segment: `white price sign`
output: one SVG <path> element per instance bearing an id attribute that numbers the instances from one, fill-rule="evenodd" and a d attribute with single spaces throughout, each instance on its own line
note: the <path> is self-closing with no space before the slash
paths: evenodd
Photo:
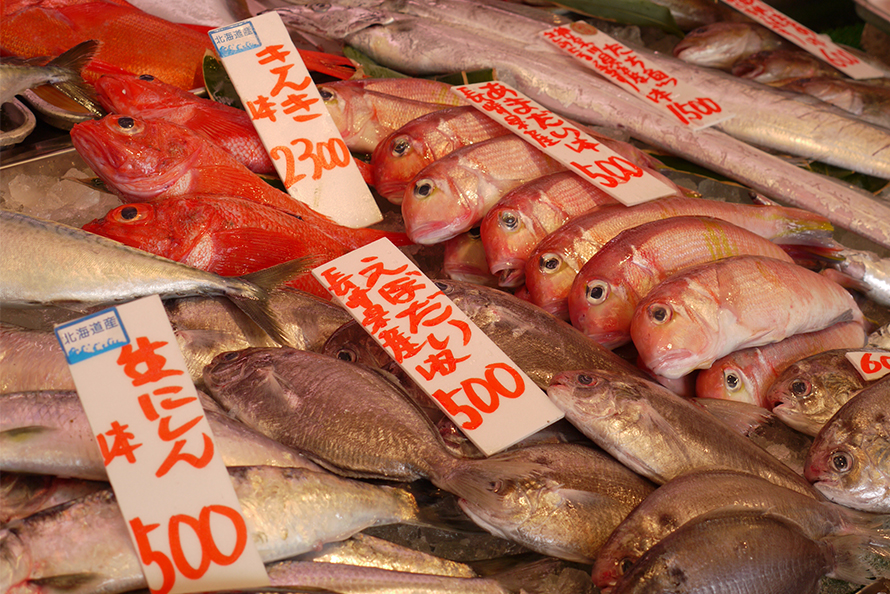
<path id="1" fill-rule="evenodd" d="M 151 591 L 159 594 L 199 592 L 268 586 L 269 578 L 242 515 L 241 508 L 225 466 L 215 446 L 210 428 L 159 296 L 151 296 L 57 326 L 54 331 L 66 355 L 74 382 L 105 463 L 107 474 L 124 517 Z"/>
<path id="2" fill-rule="evenodd" d="M 391 356 L 432 398 L 482 452 L 491 455 L 527 437 L 563 417 L 563 413 L 550 400 L 448 297 L 387 239 L 380 239 L 312 270 L 313 274 Z"/>
<path id="3" fill-rule="evenodd" d="M 870 381 L 883 377 L 890 374 L 890 351 L 855 351 L 845 353 L 846 358 L 849 360 L 864 379 Z"/>
<path id="4" fill-rule="evenodd" d="M 614 84 L 636 95 L 670 114 L 679 123 L 694 129 L 701 129 L 729 119 L 734 115 L 724 110 L 717 101 L 701 90 L 650 64 L 634 50 L 584 22 L 577 22 L 567 26 L 559 26 L 542 33 L 544 38 L 564 51 L 587 67 L 593 70 Z"/>
<path id="5" fill-rule="evenodd" d="M 620 202 L 628 206 L 675 194 L 675 190 L 630 161 L 610 149 L 562 118 L 502 82 L 494 81 L 453 87 L 452 91 L 469 100 L 474 107 L 498 121 L 529 143 L 543 151 L 597 186 Z"/>
<path id="6" fill-rule="evenodd" d="M 382 220 L 382 214 L 316 88 L 278 13 L 273 11 L 208 32 L 224 66 L 287 190 L 292 196 L 341 225 L 355 228 L 369 226 Z"/>

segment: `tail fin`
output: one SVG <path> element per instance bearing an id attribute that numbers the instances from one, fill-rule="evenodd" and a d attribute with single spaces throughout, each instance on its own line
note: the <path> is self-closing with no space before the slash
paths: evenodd
<path id="1" fill-rule="evenodd" d="M 48 63 L 47 66 L 70 70 L 76 76 L 54 83 L 53 86 L 98 117 L 104 116 L 105 112 L 99 104 L 94 89 L 83 80 L 81 73 L 84 68 L 95 56 L 100 46 L 100 42 L 95 40 L 87 40 L 66 51 Z"/>
<path id="2" fill-rule="evenodd" d="M 835 551 L 835 569 L 830 575 L 835 578 L 854 583 L 866 585 L 871 583 L 878 579 L 890 579 L 890 537 L 866 533 L 852 533 L 826 538 Z"/>
<path id="3" fill-rule="evenodd" d="M 483 533 L 484 531 L 469 518 L 459 507 L 457 496 L 436 487 L 426 481 L 420 480 L 397 487 L 416 503 L 416 516 L 406 521 L 416 525 L 436 528 L 452 532 L 473 533 Z"/>

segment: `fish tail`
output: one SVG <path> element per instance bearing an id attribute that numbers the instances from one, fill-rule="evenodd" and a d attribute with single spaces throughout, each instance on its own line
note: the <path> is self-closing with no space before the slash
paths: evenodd
<path id="1" fill-rule="evenodd" d="M 250 289 L 242 293 L 232 292 L 227 295 L 236 305 L 276 341 L 283 346 L 294 346 L 281 322 L 269 304 L 271 293 L 285 283 L 300 275 L 306 273 L 311 267 L 314 260 L 310 257 L 302 257 L 239 277 L 240 281 L 246 282 Z"/>
<path id="2" fill-rule="evenodd" d="M 83 80 L 81 73 L 83 69 L 95 56 L 100 46 L 100 42 L 96 40 L 87 40 L 76 45 L 51 61 L 46 65 L 50 67 L 61 68 L 72 72 L 72 77 L 53 83 L 53 86 L 70 98 L 97 116 L 102 117 L 106 113 L 99 103 L 94 89 Z"/>
<path id="3" fill-rule="evenodd" d="M 828 541 L 835 552 L 835 568 L 831 577 L 858 584 L 869 584 L 878 579 L 885 578 L 890 578 L 890 537 L 872 532 L 864 531 L 830 537 Z"/>
<path id="4" fill-rule="evenodd" d="M 478 533 L 483 531 L 461 510 L 456 496 L 444 490 L 438 488 L 426 481 L 420 480 L 398 487 L 403 497 L 409 498 L 412 504 L 409 517 L 404 518 L 405 523 L 442 529 L 454 532 Z"/>
<path id="5" fill-rule="evenodd" d="M 813 218 L 795 217 L 786 230 L 774 239 L 776 243 L 782 245 L 789 244 L 807 247 L 811 253 L 829 256 L 843 249 L 833 238 L 834 227 L 828 220 L 815 214 Z"/>

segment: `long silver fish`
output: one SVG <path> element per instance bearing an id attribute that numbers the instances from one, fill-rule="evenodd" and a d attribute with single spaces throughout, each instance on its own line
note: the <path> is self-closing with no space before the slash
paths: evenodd
<path id="1" fill-rule="evenodd" d="M 3 239 L 3 249 L 0 255 L 0 304 L 6 307 L 21 307 L 67 303 L 107 303 L 124 301 L 155 294 L 165 298 L 201 295 L 221 295 L 227 297 L 280 344 L 290 344 L 281 324 L 269 307 L 270 291 L 306 269 L 306 259 L 298 259 L 242 277 L 223 277 L 141 251 L 76 228 L 4 210 L 0 212 L 0 235 Z"/>
<path id="2" fill-rule="evenodd" d="M 714 128 L 691 131 L 632 95 L 576 65 L 567 57 L 554 52 L 527 50 L 528 37 L 506 41 L 460 24 L 383 11 L 392 19 L 391 24 L 364 27 L 342 39 L 382 64 L 410 74 L 421 75 L 495 67 L 499 78 L 553 111 L 586 124 L 622 127 L 638 139 L 737 180 L 766 195 L 825 214 L 838 225 L 861 234 L 890 248 L 890 210 L 866 193 L 823 176 L 807 172 Z M 855 137 L 849 148 L 853 162 L 843 165 L 890 178 L 890 134 L 832 109 L 796 102 L 792 95 L 752 95 L 750 90 L 734 91 L 742 96 L 738 115 L 727 122 L 731 129 L 757 138 L 751 142 L 795 154 L 803 144 L 816 151 L 811 158 L 843 155 L 836 146 L 839 136 Z M 342 10 L 340 23 L 325 20 L 325 15 L 297 6 L 286 9 L 291 25 L 320 33 L 339 25 L 350 10 Z M 505 17 L 497 30 L 512 33 L 513 21 Z"/>

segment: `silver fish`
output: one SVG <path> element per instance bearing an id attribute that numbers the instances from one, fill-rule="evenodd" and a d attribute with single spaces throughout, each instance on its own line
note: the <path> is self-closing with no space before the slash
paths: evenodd
<path id="1" fill-rule="evenodd" d="M 5 243 L 0 264 L 0 275 L 4 280 L 0 289 L 0 304 L 7 307 L 21 307 L 62 303 L 102 303 L 119 302 L 155 294 L 165 298 L 201 295 L 223 295 L 230 299 L 280 344 L 288 344 L 285 332 L 268 304 L 270 291 L 306 269 L 306 260 L 298 259 L 242 277 L 223 277 L 141 251 L 79 229 L 7 211 L 0 211 L 0 235 Z"/>
<path id="2" fill-rule="evenodd" d="M 833 268 L 858 281 L 856 287 L 864 292 L 866 296 L 883 306 L 890 307 L 890 258 L 880 256 L 874 252 L 844 248 L 838 254 L 842 260 L 832 264 Z"/>
<path id="3" fill-rule="evenodd" d="M 0 476 L 0 526 L 14 520 L 26 517 L 45 509 L 79 498 L 100 490 L 108 488 L 108 483 L 101 481 L 93 481 L 65 478 L 48 475 L 3 472 Z"/>

